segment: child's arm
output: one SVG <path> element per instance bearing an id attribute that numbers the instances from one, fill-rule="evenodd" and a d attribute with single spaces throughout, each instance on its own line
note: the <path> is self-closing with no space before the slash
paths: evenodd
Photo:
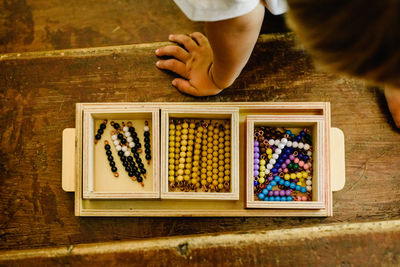
<path id="1" fill-rule="evenodd" d="M 189 36 L 179 34 L 170 36 L 169 40 L 184 46 L 184 49 L 178 46 L 168 46 L 162 47 L 156 50 L 156 56 L 171 56 L 176 59 L 160 60 L 155 64 L 161 69 L 171 70 L 184 78 L 175 78 L 171 83 L 182 92 L 197 96 L 216 95 L 234 82 L 247 62 L 253 49 L 258 37 L 264 15 L 264 6 L 259 4 L 254 10 L 247 14 L 236 18 L 214 22 L 206 22 L 206 32 L 209 42 L 205 36 L 200 33 L 193 33 Z"/>

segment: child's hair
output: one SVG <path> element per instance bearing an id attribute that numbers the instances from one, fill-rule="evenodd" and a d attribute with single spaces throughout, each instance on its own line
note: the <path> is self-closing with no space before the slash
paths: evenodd
<path id="1" fill-rule="evenodd" d="M 287 18 L 289 26 L 296 32 L 299 38 L 311 55 L 315 58 L 316 62 L 321 64 L 329 70 L 358 77 L 377 84 L 385 84 L 400 88 L 400 25 L 399 21 L 400 15 L 400 0 L 376 0 L 372 1 L 358 0 L 288 0 L 289 10 Z"/>

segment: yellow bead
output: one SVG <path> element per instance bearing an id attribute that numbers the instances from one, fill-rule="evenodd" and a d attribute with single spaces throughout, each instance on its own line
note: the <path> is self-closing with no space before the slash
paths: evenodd
<path id="1" fill-rule="evenodd" d="M 224 168 L 226 169 L 230 169 L 231 165 L 230 167 L 230 164 L 225 164 Z"/>
<path id="2" fill-rule="evenodd" d="M 189 126 L 187 122 L 185 122 L 182 124 L 182 128 L 187 129 Z"/>
<path id="3" fill-rule="evenodd" d="M 296 179 L 296 177 L 297 177 L 295 173 L 291 173 L 290 176 L 291 179 Z"/>
<path id="4" fill-rule="evenodd" d="M 224 159 L 225 163 L 230 163 L 231 162 L 230 158 L 226 158 Z"/>
<path id="5" fill-rule="evenodd" d="M 225 152 L 230 152 L 231 150 L 231 148 L 230 147 L 226 147 L 224 148 Z"/>
<path id="6" fill-rule="evenodd" d="M 207 165 L 210 165 L 210 167 L 213 163 L 212 159 L 211 161 L 212 157 L 211 159 L 207 160 Z"/>
<path id="7" fill-rule="evenodd" d="M 193 162 L 192 161 L 192 159 L 193 158 L 190 157 L 186 158 L 186 162 L 189 163 Z"/>
<path id="8" fill-rule="evenodd" d="M 183 169 L 180 169 L 177 171 L 177 175 L 183 175 L 184 174 L 184 170 Z"/>
<path id="9" fill-rule="evenodd" d="M 185 175 L 190 175 L 191 173 L 192 172 L 188 169 L 185 169 L 184 172 Z"/>
<path id="10" fill-rule="evenodd" d="M 182 163 L 180 164 L 185 163 L 185 158 L 180 158 L 179 161 L 179 163 Z"/>
<path id="11" fill-rule="evenodd" d="M 175 157 L 175 153 L 171 152 L 170 154 L 169 152 L 169 158 L 174 158 Z"/>
<path id="12" fill-rule="evenodd" d="M 226 139 L 224 140 L 228 140 L 226 141 L 230 140 L 230 136 L 228 135 L 227 134 L 224 138 Z"/>
<path id="13" fill-rule="evenodd" d="M 301 186 L 303 184 L 300 182 L 296 182 L 298 183 L 296 184 Z"/>
<path id="14" fill-rule="evenodd" d="M 270 155 L 267 155 L 268 159 L 271 159 L 272 158 L 272 154 L 268 154 Z"/>
<path id="15" fill-rule="evenodd" d="M 189 131 L 187 130 L 189 129 L 184 129 L 180 132 L 182 132 L 182 134 L 187 135 Z"/>
<path id="16" fill-rule="evenodd" d="M 228 158 L 232 155 L 228 152 L 223 155 L 227 158 Z"/>
<path id="17" fill-rule="evenodd" d="M 192 130 L 193 129 L 195 128 L 195 123 L 193 122 L 191 122 L 189 126 Z"/>
<path id="18" fill-rule="evenodd" d="M 197 172 L 193 172 L 195 173 L 192 173 L 192 178 L 197 178 L 198 176 Z"/>
<path id="19" fill-rule="evenodd" d="M 308 176 L 308 173 L 304 171 L 302 173 L 302 177 L 305 178 L 309 177 Z"/>
<path id="20" fill-rule="evenodd" d="M 218 175 L 217 174 L 213 174 L 212 177 L 213 181 L 214 180 L 218 179 Z"/>
<path id="21" fill-rule="evenodd" d="M 271 148 L 268 148 L 266 151 L 266 153 L 269 154 L 267 155 L 272 154 L 272 152 L 273 152 Z"/>
<path id="22" fill-rule="evenodd" d="M 221 136 L 218 140 L 219 143 L 223 143 L 224 142 L 224 138 L 222 137 L 221 139 Z"/>
<path id="23" fill-rule="evenodd" d="M 284 176 L 285 181 L 286 180 L 289 180 L 290 178 L 290 174 L 286 173 Z"/>
<path id="24" fill-rule="evenodd" d="M 207 169 L 203 168 L 201 169 L 201 173 L 205 174 L 207 171 Z"/>
<path id="25" fill-rule="evenodd" d="M 170 164 L 174 164 L 175 162 L 176 161 L 172 158 L 170 158 L 169 161 Z"/>
<path id="26" fill-rule="evenodd" d="M 219 173 L 218 172 L 218 169 L 214 169 L 211 171 L 215 174 Z"/>
<path id="27" fill-rule="evenodd" d="M 201 151 L 199 150 L 194 150 L 194 154 L 196 155 L 200 155 Z"/>
<path id="28" fill-rule="evenodd" d="M 171 176 L 173 176 L 175 174 L 174 170 L 169 170 L 168 174 Z"/>
<path id="29" fill-rule="evenodd" d="M 169 150 L 170 153 L 174 153 L 175 152 L 175 148 L 174 147 L 170 147 Z"/>
<path id="30" fill-rule="evenodd" d="M 225 170 L 225 175 L 230 175 L 231 171 L 230 173 L 230 170 Z"/>
<path id="31" fill-rule="evenodd" d="M 223 131 L 221 131 L 220 133 L 219 131 L 219 136 L 222 137 L 225 135 Z"/>
<path id="32" fill-rule="evenodd" d="M 219 185 L 218 183 L 218 188 L 221 189 L 223 189 L 224 186 L 221 182 Z"/>
<path id="33" fill-rule="evenodd" d="M 175 139 L 175 136 L 169 136 L 169 140 L 172 141 L 176 140 Z"/>
<path id="34" fill-rule="evenodd" d="M 266 175 L 265 172 L 261 172 L 263 171 L 259 172 L 259 177 L 264 177 Z"/>
<path id="35" fill-rule="evenodd" d="M 219 144 L 218 140 L 214 140 L 213 143 L 214 146 L 217 146 L 218 149 L 218 144 Z"/>
<path id="36" fill-rule="evenodd" d="M 197 185 L 197 179 L 193 179 L 192 178 L 191 183 L 195 185 L 196 183 Z"/>
<path id="37" fill-rule="evenodd" d="M 218 170 L 222 172 L 223 170 L 224 172 L 224 166 L 220 166 L 219 165 Z"/>
<path id="38" fill-rule="evenodd" d="M 192 164 L 188 163 L 184 166 L 188 169 L 190 169 L 192 166 Z"/>
<path id="39" fill-rule="evenodd" d="M 195 131 L 194 129 L 189 129 L 188 134 L 189 132 L 189 138 L 190 140 L 190 135 L 193 135 Z M 192 139 L 193 139 L 193 138 L 192 137 Z"/>
<path id="40" fill-rule="evenodd" d="M 266 163 L 267 162 L 263 159 L 260 160 L 260 165 L 265 165 Z"/>
<path id="41" fill-rule="evenodd" d="M 175 165 L 174 164 L 170 164 L 169 167 L 170 170 L 174 170 L 175 169 Z"/>
<path id="42" fill-rule="evenodd" d="M 299 171 L 296 175 L 296 177 L 300 179 L 301 177 L 302 179 L 302 173 L 300 172 Z"/>
<path id="43" fill-rule="evenodd" d="M 229 146 L 229 148 L 231 144 L 230 141 L 225 141 L 225 146 Z"/>
<path id="44" fill-rule="evenodd" d="M 264 172 L 266 169 L 265 165 L 261 165 L 259 168 L 259 170 Z"/>
<path id="45" fill-rule="evenodd" d="M 219 152 L 215 151 L 212 153 L 213 157 L 218 157 L 218 153 Z"/>
<path id="46" fill-rule="evenodd" d="M 183 176 L 178 176 L 177 179 L 179 181 L 183 181 L 184 177 L 183 179 Z"/>
<path id="47" fill-rule="evenodd" d="M 202 168 L 206 168 L 207 167 L 207 163 L 203 161 L 202 160 L 201 166 Z"/>
<path id="48" fill-rule="evenodd" d="M 213 175 L 212 171 L 210 170 L 211 171 L 207 171 L 207 176 L 210 177 Z"/>
<path id="49" fill-rule="evenodd" d="M 175 134 L 177 137 L 181 136 L 181 131 L 180 130 L 176 130 Z"/>
<path id="50" fill-rule="evenodd" d="M 175 180 L 174 176 L 169 176 L 169 178 L 168 178 L 170 182 L 174 182 Z"/>
<path id="51" fill-rule="evenodd" d="M 169 129 L 173 130 L 174 128 L 175 130 L 175 125 L 174 124 L 170 124 L 169 127 Z"/>
<path id="52" fill-rule="evenodd" d="M 265 182 L 265 179 L 263 178 L 259 178 L 259 183 L 261 183 L 261 184 Z"/>
<path id="53" fill-rule="evenodd" d="M 199 161 L 193 161 L 192 165 L 193 163 L 193 166 L 199 166 Z"/>
<path id="54" fill-rule="evenodd" d="M 206 149 L 202 151 L 201 154 L 203 157 L 206 157 L 208 153 L 207 153 Z"/>
<path id="55" fill-rule="evenodd" d="M 182 140 L 181 143 L 182 146 L 187 146 L 188 142 L 187 140 Z"/>
<path id="56" fill-rule="evenodd" d="M 189 181 L 190 180 L 190 176 L 188 175 L 184 175 L 183 177 L 185 181 Z M 179 177 L 179 176 L 178 175 L 178 177 Z"/>
<path id="57" fill-rule="evenodd" d="M 180 125 L 176 125 L 176 129 L 179 130 L 183 129 L 182 128 L 182 126 Z"/>
<path id="58" fill-rule="evenodd" d="M 218 178 L 218 182 L 221 183 L 225 182 L 224 181 L 224 178 Z"/>
<path id="59" fill-rule="evenodd" d="M 219 155 L 218 158 L 220 160 L 224 160 L 225 156 L 224 158 L 224 155 Z"/>
<path id="60" fill-rule="evenodd" d="M 184 151 L 180 152 L 180 157 L 185 157 L 186 156 L 186 152 L 182 152 Z"/>
<path id="61" fill-rule="evenodd" d="M 218 152 L 219 154 L 223 154 L 224 153 L 224 149 L 219 149 Z"/>
<path id="62" fill-rule="evenodd" d="M 224 179 L 224 181 L 230 181 L 230 176 L 225 176 Z"/>
<path id="63" fill-rule="evenodd" d="M 212 161 L 214 162 L 218 162 L 220 160 L 216 157 L 213 157 Z"/>
<path id="64" fill-rule="evenodd" d="M 206 179 L 207 177 L 208 176 L 204 173 L 202 173 L 200 177 L 202 178 L 200 179 Z M 203 171 L 203 170 L 202 169 L 202 171 Z"/>
<path id="65" fill-rule="evenodd" d="M 200 156 L 198 155 L 194 155 L 193 158 L 193 160 L 198 161 L 200 160 Z"/>
<path id="66" fill-rule="evenodd" d="M 208 177 L 207 180 L 208 183 L 211 183 L 213 181 L 212 177 Z"/>
<path id="67" fill-rule="evenodd" d="M 175 137 L 175 141 L 178 142 L 182 141 L 181 140 L 181 138 L 182 137 L 179 136 Z"/>
<path id="68" fill-rule="evenodd" d="M 218 176 L 221 178 L 224 177 L 224 172 L 218 172 Z"/>
<path id="69" fill-rule="evenodd" d="M 206 185 L 207 184 L 207 180 L 201 180 L 201 185 Z"/>
<path id="70" fill-rule="evenodd" d="M 218 185 L 218 181 L 217 180 L 213 180 L 213 182 L 212 182 L 214 186 L 217 186 Z"/>

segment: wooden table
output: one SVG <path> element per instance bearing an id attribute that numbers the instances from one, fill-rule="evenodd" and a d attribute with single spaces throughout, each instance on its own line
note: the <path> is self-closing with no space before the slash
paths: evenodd
<path id="1" fill-rule="evenodd" d="M 171 85 L 172 75 L 156 69 L 154 50 L 166 43 L 155 43 L 61 51 L 0 55 L 0 117 L 2 124 L 0 131 L 0 177 L 1 198 L 0 203 L 0 249 L 35 248 L 83 243 L 125 240 L 192 234 L 291 228 L 338 222 L 360 222 L 400 218 L 400 134 L 393 128 L 382 93 L 378 90 L 355 80 L 336 76 L 317 71 L 304 51 L 295 49 L 294 39 L 291 34 L 261 36 L 250 62 L 233 86 L 214 97 L 196 98 L 179 93 Z M 332 126 L 340 128 L 344 131 L 346 144 L 346 184 L 343 190 L 333 194 L 334 204 L 334 216 L 329 218 L 77 218 L 73 214 L 74 195 L 63 191 L 61 187 L 61 145 L 62 129 L 74 126 L 75 102 L 123 102 L 170 101 L 331 101 Z"/>

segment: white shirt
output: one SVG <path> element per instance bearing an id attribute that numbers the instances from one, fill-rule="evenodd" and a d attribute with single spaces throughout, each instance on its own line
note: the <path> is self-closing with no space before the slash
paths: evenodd
<path id="1" fill-rule="evenodd" d="M 188 18 L 194 21 L 216 21 L 228 19 L 241 16 L 246 14 L 252 11 L 257 6 L 260 1 L 258 0 L 174 0 L 174 1 Z M 287 12 L 287 5 L 286 0 L 263 0 L 265 5 L 272 14 L 277 15 Z"/>

